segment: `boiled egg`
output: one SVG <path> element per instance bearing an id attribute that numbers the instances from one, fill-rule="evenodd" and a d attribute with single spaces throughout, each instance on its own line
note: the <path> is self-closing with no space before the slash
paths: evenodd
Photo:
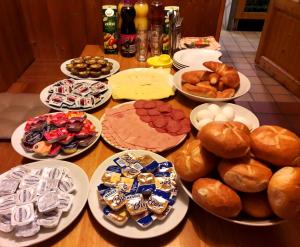
<path id="1" fill-rule="evenodd" d="M 235 120 L 233 121 L 240 122 L 246 125 L 249 129 L 250 131 L 253 127 L 252 124 L 249 122 L 251 121 L 249 121 L 244 117 L 240 116 L 237 116 L 233 119 Z"/>
<path id="2" fill-rule="evenodd" d="M 235 116 L 235 112 L 233 108 L 230 106 L 225 106 L 221 109 L 223 110 L 221 111 L 223 115 L 225 115 L 228 120 L 228 121 L 232 121 L 233 120 Z"/>
<path id="3" fill-rule="evenodd" d="M 221 108 L 217 105 L 215 104 L 210 104 L 207 108 L 210 112 L 214 114 L 215 116 L 221 112 Z"/>
<path id="4" fill-rule="evenodd" d="M 208 110 L 204 109 L 205 110 L 200 110 L 196 115 L 196 119 L 198 122 L 203 119 L 209 119 L 213 120 L 214 118 L 214 114 L 212 113 Z"/>
<path id="5" fill-rule="evenodd" d="M 201 120 L 197 123 L 198 130 L 201 130 L 202 128 L 203 127 L 207 124 L 213 121 L 214 120 L 206 118 Z"/>
<path id="6" fill-rule="evenodd" d="M 228 121 L 228 119 L 224 114 L 220 113 L 216 115 L 214 119 L 214 121 Z"/>

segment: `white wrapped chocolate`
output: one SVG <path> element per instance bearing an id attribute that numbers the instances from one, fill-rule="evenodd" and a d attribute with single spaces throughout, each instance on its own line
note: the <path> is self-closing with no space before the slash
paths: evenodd
<path id="1" fill-rule="evenodd" d="M 0 180 L 0 197 L 5 195 L 9 195 L 15 193 L 19 185 L 19 180 L 17 180 L 9 178 L 4 178 Z"/>
<path id="2" fill-rule="evenodd" d="M 16 206 L 12 208 L 11 219 L 11 224 L 14 226 L 21 226 L 26 225 L 34 221 L 35 217 L 35 215 L 34 208 L 32 203 L 23 205 L 19 206 Z"/>
<path id="3" fill-rule="evenodd" d="M 9 173 L 8 177 L 11 178 L 16 179 L 18 180 L 23 178 L 26 174 L 30 172 L 30 170 L 27 166 L 21 165 L 16 167 L 15 167 L 10 170 Z"/>
<path id="4" fill-rule="evenodd" d="M 73 201 L 73 195 L 65 193 L 59 193 L 58 196 L 59 204 L 57 208 L 61 210 L 63 211 L 61 212 L 68 212 L 70 209 L 72 205 Z"/>
<path id="5" fill-rule="evenodd" d="M 15 236 L 18 237 L 29 237 L 33 236 L 39 232 L 40 230 L 40 226 L 36 223 L 38 222 L 34 221 L 26 225 L 20 226 L 16 226 L 15 231 Z"/>
<path id="6" fill-rule="evenodd" d="M 65 174 L 65 170 L 61 168 L 54 168 L 56 167 L 52 168 L 46 167 L 44 169 L 43 167 L 42 177 L 48 179 L 55 179 L 60 180 L 63 176 Z"/>
<path id="7" fill-rule="evenodd" d="M 51 211 L 42 213 L 39 214 L 38 217 L 37 221 L 38 225 L 42 226 L 46 228 L 52 228 L 56 227 L 59 223 L 62 213 L 62 211 L 58 209 L 56 209 Z"/>
<path id="8" fill-rule="evenodd" d="M 59 182 L 58 186 L 59 190 L 61 190 L 62 192 L 69 193 L 73 193 L 71 192 L 75 191 L 75 187 L 73 181 L 73 180 L 69 175 L 65 174 L 61 179 Z"/>
<path id="9" fill-rule="evenodd" d="M 6 215 L 4 214 L 9 214 L 11 213 L 11 209 L 16 205 L 16 195 L 14 194 L 10 195 L 8 195 L 1 197 L 0 198 L 0 212 L 1 216 L 2 214 Z"/>
<path id="10" fill-rule="evenodd" d="M 22 179 L 19 185 L 19 188 L 36 187 L 37 187 L 41 179 L 40 175 L 28 174 L 26 174 Z"/>
<path id="11" fill-rule="evenodd" d="M 60 203 L 58 199 L 58 192 L 54 191 L 49 191 L 47 192 L 46 192 L 38 198 L 37 203 L 37 207 L 39 212 L 46 212 L 51 211 L 57 208 Z"/>
<path id="12" fill-rule="evenodd" d="M 21 189 L 17 191 L 16 196 L 16 204 L 19 205 L 30 203 L 32 203 L 36 201 L 36 194 L 37 196 L 36 188 L 30 187 L 29 188 Z"/>
<path id="13" fill-rule="evenodd" d="M 11 224 L 11 214 L 6 214 L 8 215 L 0 215 L 0 231 L 4 232 L 8 233 L 6 232 L 11 232 L 14 228 Z"/>
<path id="14" fill-rule="evenodd" d="M 40 195 L 41 195 L 48 191 L 56 191 L 58 187 L 59 183 L 59 180 L 55 179 L 41 179 L 37 187 L 37 194 Z"/>

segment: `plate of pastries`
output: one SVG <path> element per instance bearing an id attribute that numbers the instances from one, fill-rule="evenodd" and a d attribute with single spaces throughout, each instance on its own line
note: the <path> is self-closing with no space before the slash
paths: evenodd
<path id="1" fill-rule="evenodd" d="M 174 164 L 176 171 L 180 178 L 185 192 L 202 208 L 216 216 L 231 222 L 244 225 L 259 226 L 275 225 L 287 220 L 300 218 L 300 166 L 300 138 L 290 130 L 274 125 L 263 125 L 250 132 L 247 126 L 239 122 L 230 121 L 226 122 L 210 122 L 199 131 L 196 139 L 185 144 L 174 157 Z"/>
<path id="2" fill-rule="evenodd" d="M 116 60 L 108 58 L 104 58 L 103 56 L 86 56 L 80 57 L 68 60 L 61 64 L 60 68 L 63 74 L 69 77 L 76 79 L 87 79 L 96 80 L 105 78 L 117 72 L 120 68 L 120 64 Z"/>
<path id="3" fill-rule="evenodd" d="M 187 97 L 195 101 L 206 102 L 210 102 L 227 101 L 235 99 L 245 94 L 250 90 L 251 84 L 248 78 L 243 74 L 239 72 L 234 68 L 224 63 L 219 62 L 215 61 L 205 61 L 202 67 L 190 67 L 179 70 L 174 76 L 174 84 L 177 89 L 183 94 Z"/>

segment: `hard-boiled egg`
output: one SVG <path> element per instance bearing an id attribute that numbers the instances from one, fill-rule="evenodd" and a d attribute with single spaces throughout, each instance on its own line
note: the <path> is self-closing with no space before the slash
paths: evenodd
<path id="1" fill-rule="evenodd" d="M 205 110 L 200 110 L 196 115 L 196 119 L 198 122 L 203 119 L 209 119 L 213 120 L 214 118 L 214 114 L 212 113 L 208 110 L 204 109 Z"/>
<path id="2" fill-rule="evenodd" d="M 196 129 L 201 130 L 202 128 L 202 127 L 209 123 L 213 121 L 214 120 L 206 118 L 201 120 L 197 123 L 197 127 L 199 127 Z"/>
<path id="3" fill-rule="evenodd" d="M 221 108 L 217 105 L 215 104 L 211 104 L 209 105 L 208 105 L 207 109 L 216 116 L 218 114 L 221 112 Z"/>
<path id="4" fill-rule="evenodd" d="M 249 121 L 244 117 L 240 116 L 237 116 L 233 119 L 235 120 L 233 121 L 240 122 L 246 125 L 249 129 L 250 131 L 253 127 L 252 124 L 249 122 L 251 121 Z"/>
<path id="5" fill-rule="evenodd" d="M 228 119 L 224 114 L 220 113 L 218 114 L 217 114 L 214 120 L 215 121 L 228 121 Z"/>
<path id="6" fill-rule="evenodd" d="M 235 116 L 235 112 L 233 108 L 230 106 L 224 106 L 222 109 L 222 114 L 225 115 L 228 120 L 228 121 L 232 121 L 233 120 Z"/>

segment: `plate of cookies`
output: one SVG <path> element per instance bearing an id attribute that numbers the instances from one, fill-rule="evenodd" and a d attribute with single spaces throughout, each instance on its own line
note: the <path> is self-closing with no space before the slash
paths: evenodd
<path id="1" fill-rule="evenodd" d="M 105 58 L 101 56 L 83 56 L 85 57 L 80 57 L 68 60 L 61 64 L 60 68 L 63 74 L 69 77 L 76 79 L 87 79 L 96 80 L 103 79 L 117 72 L 120 68 L 120 64 L 116 60 L 108 58 Z"/>
<path id="2" fill-rule="evenodd" d="M 279 224 L 287 220 L 299 218 L 300 196 L 299 192 L 300 170 L 298 166 L 300 162 L 300 138 L 290 130 L 277 126 L 266 125 L 258 127 L 251 132 L 243 123 L 231 121 L 225 122 L 220 121 L 207 123 L 197 135 L 197 139 L 185 144 L 174 158 L 174 165 L 185 191 L 200 207 L 214 215 L 227 221 L 243 225 L 256 226 L 267 226 Z"/>
<path id="3" fill-rule="evenodd" d="M 120 236 L 137 239 L 145 239 L 160 236 L 174 229 L 184 218 L 188 209 L 189 199 L 178 184 L 177 176 L 173 164 L 158 154 L 149 151 L 139 150 L 131 150 L 118 153 L 110 157 L 100 164 L 94 173 L 90 181 L 90 186 L 88 203 L 92 213 L 96 220 L 106 229 Z"/>
<path id="4" fill-rule="evenodd" d="M 190 67 L 182 69 L 175 73 L 173 82 L 176 88 L 183 94 L 187 97 L 195 101 L 206 102 L 219 102 L 232 100 L 244 95 L 250 90 L 251 84 L 248 78 L 243 74 L 239 72 L 234 68 L 230 66 L 220 62 L 214 61 L 208 61 L 203 63 L 202 67 Z"/>

